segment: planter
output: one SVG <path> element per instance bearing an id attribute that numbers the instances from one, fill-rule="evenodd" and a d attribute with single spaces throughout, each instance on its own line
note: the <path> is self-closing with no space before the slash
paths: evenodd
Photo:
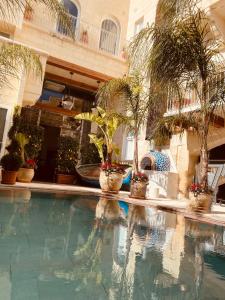
<path id="1" fill-rule="evenodd" d="M 58 174 L 57 173 L 57 178 L 56 182 L 59 184 L 66 184 L 71 185 L 75 183 L 76 181 L 76 176 L 74 175 Z"/>
<path id="2" fill-rule="evenodd" d="M 34 176 L 34 169 L 24 168 L 20 168 L 17 174 L 17 180 L 18 182 L 29 183 L 31 182 Z"/>
<path id="3" fill-rule="evenodd" d="M 146 198 L 146 194 L 148 182 L 140 181 L 131 181 L 130 196 L 132 198 L 144 199 Z"/>
<path id="4" fill-rule="evenodd" d="M 196 196 L 191 192 L 189 195 L 190 201 L 188 206 L 188 210 L 194 212 L 210 212 L 211 210 L 212 203 L 213 199 L 212 195 L 207 193 L 201 193 Z"/>
<path id="5" fill-rule="evenodd" d="M 8 184 L 12 185 L 16 183 L 17 171 L 10 171 L 2 170 L 2 179 L 1 183 L 4 184 Z"/>
<path id="6" fill-rule="evenodd" d="M 122 185 L 123 181 L 123 174 L 117 173 L 115 172 L 108 174 L 104 171 L 101 170 L 100 173 L 100 179 L 99 177 L 100 186 L 103 192 L 108 193 L 118 193 Z"/>

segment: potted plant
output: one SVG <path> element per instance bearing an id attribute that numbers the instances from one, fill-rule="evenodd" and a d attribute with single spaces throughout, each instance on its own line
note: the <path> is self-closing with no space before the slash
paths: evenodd
<path id="1" fill-rule="evenodd" d="M 98 150 L 102 163 L 99 180 L 102 191 L 109 193 L 118 193 L 122 185 L 124 172 L 122 168 L 117 164 L 112 164 L 113 152 L 117 155 L 119 154 L 119 148 L 114 144 L 113 139 L 116 132 L 120 125 L 125 122 L 126 118 L 120 114 L 108 112 L 100 107 L 97 107 L 97 113 L 82 113 L 74 117 L 78 120 L 83 120 L 95 123 L 101 131 L 101 135 L 93 134 L 89 134 L 90 140 L 96 147 Z"/>
<path id="2" fill-rule="evenodd" d="M 1 164 L 3 169 L 2 172 L 2 181 L 0 181 L 4 184 L 15 184 L 17 175 L 17 172 L 22 164 L 22 160 L 20 156 L 17 154 L 9 153 L 5 155 L 4 155 L 1 160 Z"/>
<path id="3" fill-rule="evenodd" d="M 147 185 L 149 180 L 147 175 L 141 172 L 137 172 L 139 173 L 134 174 L 132 178 L 131 189 L 130 188 L 131 195 L 129 196 L 141 199 L 145 199 L 146 195 Z"/>
<path id="4" fill-rule="evenodd" d="M 205 198 L 205 191 L 203 186 L 202 185 L 193 183 L 190 188 L 190 201 L 188 205 L 188 210 L 192 212 L 209 212 L 211 209 L 212 202 L 212 198 L 209 194 L 209 200 L 206 196 Z"/>
<path id="5" fill-rule="evenodd" d="M 59 139 L 59 145 L 57 154 L 56 165 L 57 165 L 56 170 L 57 175 L 56 176 L 56 182 L 59 184 L 73 184 L 75 183 L 77 179 L 76 174 L 77 156 L 78 150 L 78 144 L 77 140 L 71 137 L 67 136 L 61 136 Z"/>
<path id="6" fill-rule="evenodd" d="M 26 155 L 25 150 L 25 146 L 29 144 L 29 140 L 24 133 L 17 133 L 15 136 L 15 140 L 18 144 L 19 148 L 19 152 L 21 156 L 22 161 L 22 165 L 17 174 L 17 181 L 19 182 L 30 183 L 32 180 L 34 176 L 34 170 L 36 166 L 36 164 L 34 160 L 32 159 L 26 159 L 25 157 Z"/>
<path id="7" fill-rule="evenodd" d="M 136 62 L 139 56 L 148 62 L 147 68 L 156 85 L 166 90 L 167 95 L 172 95 L 180 102 L 179 109 L 180 111 L 187 91 L 193 91 L 196 96 L 196 103 L 199 103 L 199 109 L 193 113 L 186 113 L 186 117 L 196 118 L 199 126 L 198 131 L 200 146 L 200 176 L 199 180 L 200 188 L 196 197 L 196 193 L 191 190 L 190 197 L 198 200 L 200 196 L 207 202 L 211 203 L 212 199 L 212 195 L 208 183 L 208 138 L 210 125 L 224 112 L 223 107 L 225 103 L 225 93 L 224 68 L 223 58 L 221 56 L 221 50 L 224 46 L 223 42 L 213 34 L 214 30 L 210 19 L 207 13 L 199 6 L 196 0 L 185 2 L 181 10 L 177 5 L 177 1 L 163 1 L 161 11 L 165 18 L 146 28 L 140 32 L 132 43 L 131 48 L 132 60 Z M 145 45 L 150 46 L 147 50 Z"/>
<path id="8" fill-rule="evenodd" d="M 30 183 L 32 180 L 35 174 L 35 170 L 37 166 L 35 160 L 33 159 L 28 159 L 24 161 L 21 168 L 19 170 L 17 176 L 17 181 L 19 182 Z"/>
<path id="9" fill-rule="evenodd" d="M 133 167 L 133 175 L 131 181 L 131 197 L 138 198 L 145 198 L 146 189 L 148 182 L 147 178 L 140 172 L 139 163 L 138 137 L 142 126 L 145 122 L 147 118 L 150 107 L 151 109 L 152 98 L 150 94 L 145 92 L 144 83 L 144 77 L 138 70 L 133 70 L 128 76 L 121 78 L 117 79 L 113 79 L 104 84 L 99 90 L 98 95 L 99 103 L 104 106 L 107 107 L 114 97 L 118 97 L 121 101 L 124 108 L 127 112 L 128 116 L 126 122 L 128 130 L 134 137 L 134 144 Z"/>

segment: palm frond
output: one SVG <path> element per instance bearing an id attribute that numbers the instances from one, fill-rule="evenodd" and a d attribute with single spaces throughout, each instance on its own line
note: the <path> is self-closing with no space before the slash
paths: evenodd
<path id="1" fill-rule="evenodd" d="M 10 84 L 11 78 L 18 78 L 21 74 L 21 72 L 30 73 L 28 72 L 33 72 L 33 75 L 41 77 L 42 75 L 42 65 L 39 56 L 32 50 L 26 47 L 20 45 L 4 43 L 0 48 L 0 86 L 3 86 L 5 84 Z"/>
<path id="2" fill-rule="evenodd" d="M 28 7 L 34 10 L 36 4 L 42 4 L 55 19 L 60 19 L 60 22 L 65 29 L 66 29 L 69 34 L 73 35 L 73 28 L 72 24 L 71 19 L 64 7 L 61 1 L 55 0 L 3 0 L 5 1 L 0 1 L 0 18 L 4 20 L 11 19 L 16 19 L 20 14 L 24 12 L 25 8 Z"/>

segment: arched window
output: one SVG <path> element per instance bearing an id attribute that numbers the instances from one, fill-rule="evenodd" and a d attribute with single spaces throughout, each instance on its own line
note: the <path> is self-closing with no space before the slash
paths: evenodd
<path id="1" fill-rule="evenodd" d="M 116 54 L 118 49 L 119 35 L 119 30 L 117 24 L 111 20 L 107 20 L 109 19 L 102 21 L 101 31 L 100 42 L 99 47 L 100 49 L 113 54 Z"/>
<path id="2" fill-rule="evenodd" d="M 76 30 L 78 22 L 78 7 L 70 0 L 63 0 L 62 3 L 67 11 L 71 18 L 72 27 L 72 31 L 73 31 L 75 35 L 76 31 Z M 69 35 L 68 29 L 64 27 L 62 20 L 59 20 L 58 22 L 57 31 L 62 34 L 65 35 Z"/>

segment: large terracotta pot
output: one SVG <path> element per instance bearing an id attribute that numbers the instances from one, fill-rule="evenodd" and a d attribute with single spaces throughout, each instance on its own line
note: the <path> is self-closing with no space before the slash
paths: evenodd
<path id="1" fill-rule="evenodd" d="M 130 197 L 132 198 L 145 199 L 146 197 L 147 186 L 148 184 L 147 182 L 139 181 L 131 181 L 130 193 Z"/>
<path id="2" fill-rule="evenodd" d="M 29 183 L 31 182 L 34 176 L 34 169 L 28 168 L 20 168 L 17 175 L 17 180 L 18 182 Z"/>
<path id="3" fill-rule="evenodd" d="M 211 210 L 212 203 L 213 199 L 212 194 L 204 193 L 200 193 L 199 195 L 195 196 L 194 193 L 191 192 L 189 195 L 189 198 L 188 211 L 197 212 L 210 212 Z"/>
<path id="4" fill-rule="evenodd" d="M 99 183 L 100 181 L 100 186 L 103 192 L 110 193 L 118 193 L 121 187 L 122 187 L 123 179 L 123 174 L 118 173 L 114 172 L 109 174 L 108 175 L 105 171 L 101 170 L 100 174 Z"/>
<path id="5" fill-rule="evenodd" d="M 58 174 L 57 173 L 57 178 L 56 182 L 59 184 L 66 184 L 71 185 L 75 183 L 76 181 L 76 176 L 74 175 Z"/>
<path id="6" fill-rule="evenodd" d="M 16 183 L 17 171 L 10 171 L 2 170 L 2 179 L 1 183 L 4 184 L 8 184 L 12 185 Z"/>

